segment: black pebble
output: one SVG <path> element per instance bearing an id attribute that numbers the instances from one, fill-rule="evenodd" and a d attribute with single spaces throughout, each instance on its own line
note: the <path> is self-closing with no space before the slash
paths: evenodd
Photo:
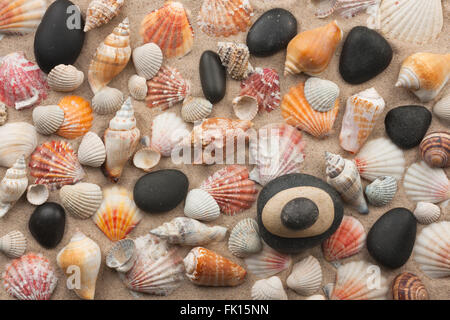
<path id="1" fill-rule="evenodd" d="M 412 105 L 407 106 L 403 106 L 392 109 L 387 114 L 385 118 L 385 128 L 387 134 L 396 145 L 403 149 L 410 149 L 419 145 L 424 137 L 431 123 L 432 115 L 428 109 L 422 106 Z"/>
<path id="2" fill-rule="evenodd" d="M 200 71 L 200 78 L 203 92 L 205 97 L 213 104 L 218 102 L 222 100 L 225 95 L 226 91 L 226 69 L 222 64 L 220 58 L 216 52 L 210 51 L 205 51 L 202 55 L 200 59 L 199 69 Z"/>
<path id="3" fill-rule="evenodd" d="M 276 8 L 265 12 L 262 16 L 257 19 L 248 32 L 246 42 L 251 54 L 257 56 L 264 57 L 272 55 L 281 50 L 285 49 L 292 38 L 296 36 L 297 32 L 297 20 L 289 11 L 280 8 Z"/>
<path id="4" fill-rule="evenodd" d="M 283 208 L 281 214 L 281 218 L 283 225 L 290 229 L 297 230 L 305 229 L 313 225 L 316 221 L 319 215 L 319 210 L 315 203 L 309 199 L 305 198 L 297 198 L 288 202 Z"/>
<path id="5" fill-rule="evenodd" d="M 351 84 L 360 84 L 369 80 L 375 77 L 386 69 L 389 65 L 393 57 L 393 52 L 391 47 L 384 37 L 375 31 L 363 26 L 357 26 L 352 29 L 345 40 L 340 58 L 339 70 L 341 75 L 344 80 Z"/>
<path id="6" fill-rule="evenodd" d="M 28 226 L 31 233 L 38 243 L 47 248 L 55 248 L 63 238 L 65 227 L 65 212 L 62 206 L 56 203 L 48 202 L 37 207 L 30 217 Z"/>

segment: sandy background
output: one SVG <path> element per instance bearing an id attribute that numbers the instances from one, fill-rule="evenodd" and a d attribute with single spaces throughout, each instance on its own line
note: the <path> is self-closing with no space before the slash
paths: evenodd
<path id="1" fill-rule="evenodd" d="M 374 86 L 387 103 L 384 113 L 369 139 L 385 136 L 383 120 L 386 113 L 394 107 L 407 104 L 420 104 L 415 96 L 406 90 L 394 88 L 401 62 L 408 56 L 419 51 L 442 53 L 450 52 L 450 2 L 444 1 L 444 27 L 437 41 L 422 47 L 393 40 L 389 40 L 394 50 L 394 58 L 387 70 L 374 79 L 361 85 L 353 86 L 345 83 L 338 74 L 339 47 L 330 65 L 321 77 L 335 81 L 341 89 L 341 109 L 332 134 L 324 140 L 318 140 L 306 134 L 306 158 L 302 171 L 324 179 L 324 152 L 329 151 L 349 157 L 339 146 L 338 137 L 345 108 L 345 101 L 350 95 Z M 75 293 L 65 288 L 65 277 L 56 266 L 56 254 L 67 244 L 77 228 L 97 242 L 102 249 L 102 265 L 97 284 L 96 299 L 130 299 L 134 298 L 124 286 L 116 273 L 108 268 L 104 262 L 106 252 L 114 244 L 89 220 L 78 220 L 67 214 L 65 235 L 60 244 L 52 250 L 43 249 L 31 235 L 28 229 L 28 218 L 35 208 L 23 198 L 0 222 L 0 236 L 12 230 L 21 230 L 28 239 L 28 251 L 40 252 L 49 258 L 54 265 L 60 282 L 53 295 L 52 299 L 77 299 Z M 143 44 L 139 34 L 139 27 L 144 15 L 164 4 L 162 0 L 127 0 L 120 15 L 107 25 L 88 33 L 83 50 L 75 66 L 87 74 L 89 63 L 98 45 L 127 15 L 131 20 L 133 48 Z M 314 17 L 315 8 L 311 1 L 299 0 L 250 0 L 256 12 L 253 22 L 267 9 L 281 7 L 290 10 L 298 20 L 299 32 L 323 25 L 336 18 L 346 35 L 354 25 L 365 25 L 366 15 L 362 14 L 348 21 L 337 15 L 321 20 Z M 177 67 L 192 84 L 192 94 L 197 97 L 202 95 L 198 70 L 199 57 L 204 50 L 215 50 L 217 39 L 208 37 L 198 29 L 196 22 L 202 0 L 179 0 L 190 10 L 190 19 L 195 32 L 193 52 L 183 58 L 166 61 L 171 66 Z M 251 286 L 258 279 L 249 273 L 244 284 L 233 288 L 218 288 L 198 287 L 187 281 L 166 299 L 250 299 Z M 396 270 L 382 269 L 382 273 L 391 281 L 399 272 L 408 271 L 418 274 L 423 280 L 432 299 L 450 299 L 450 279 L 433 280 L 425 276 L 411 257 L 406 265 Z M 395 199 L 387 206 L 380 208 L 370 207 L 371 213 L 364 217 L 349 207 L 345 207 L 345 214 L 354 216 L 362 222 L 367 231 L 380 216 L 391 208 L 402 207 L 414 210 L 415 204 L 406 198 L 401 185 Z M 151 229 L 178 216 L 183 216 L 183 203 L 173 211 L 158 215 L 147 214 L 130 236 L 134 238 L 145 234 Z M 0 42 L 0 56 L 22 49 L 30 60 L 34 60 L 33 49 L 34 34 L 22 37 L 8 36 Z M 231 101 L 239 92 L 239 82 L 228 78 L 226 97 L 214 107 L 212 116 L 233 117 Z M 134 108 L 141 134 L 148 135 L 153 117 L 162 111 L 158 109 L 149 110 L 143 102 L 134 102 Z M 195 188 L 210 174 L 222 166 L 178 166 L 189 178 L 191 188 Z M 293 256 L 294 263 L 311 254 L 320 260 L 323 271 L 323 285 L 334 281 L 335 268 L 323 259 L 320 246 Z M 268 58 L 250 58 L 253 66 L 275 68 L 281 75 L 284 67 L 285 51 Z M 212 223 L 231 228 L 244 217 L 256 217 L 256 203 L 252 208 L 234 217 L 222 216 Z M 136 180 L 145 173 L 129 164 L 125 169 L 119 184 L 131 190 Z M 123 73 L 111 82 L 110 86 L 121 89 L 128 96 L 127 80 L 135 71 L 131 62 Z M 256 129 L 268 123 L 283 121 L 279 109 L 271 113 L 261 112 L 254 121 Z M 86 167 L 87 176 L 84 181 L 95 183 L 104 188 L 111 186 L 100 170 Z M 230 254 L 226 241 L 205 246 L 244 266 L 244 261 Z M 20 111 L 9 109 L 9 122 L 24 121 L 31 123 L 31 110 Z M 281 77 L 282 95 L 298 82 L 307 79 L 304 75 Z M 103 116 L 95 115 L 93 131 L 102 136 L 112 115 Z M 420 159 L 419 150 L 416 148 L 405 152 L 408 166 Z M 87 99 L 94 97 L 86 81 L 75 93 Z M 363 259 L 374 263 L 365 248 L 357 255 L 350 258 L 344 262 Z M 64 95 L 52 91 L 44 105 L 56 104 Z M 429 130 L 444 129 L 446 125 L 434 117 Z M 85 12 L 90 0 L 73 0 Z M 159 164 L 159 169 L 175 167 L 168 158 Z M 245 42 L 246 32 L 227 39 Z M 287 290 L 289 299 L 304 299 L 293 291 Z M 0 271 L 10 259 L 0 254 Z M 60 138 L 56 136 L 49 137 L 39 136 L 39 143 Z M 58 192 L 52 192 L 50 201 L 59 202 Z M 0 299 L 11 299 L 4 290 L 0 288 Z M 77 151 L 80 138 L 70 142 Z M 179 114 L 181 103 L 170 110 Z M 184 257 L 190 248 L 180 248 L 180 252 Z M 142 299 L 162 299 L 146 294 Z M 0 168 L 0 177 L 4 174 L 6 168 Z M 441 94 L 450 91 L 448 84 Z M 425 105 L 431 110 L 433 102 Z M 446 219 L 450 218 L 448 206 Z M 418 225 L 418 233 L 424 226 Z M 282 279 L 288 275 L 283 272 Z"/>

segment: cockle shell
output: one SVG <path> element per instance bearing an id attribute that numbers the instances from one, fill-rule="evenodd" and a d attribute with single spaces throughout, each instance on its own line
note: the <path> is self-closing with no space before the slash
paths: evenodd
<path id="1" fill-rule="evenodd" d="M 382 176 L 373 181 L 371 184 L 366 187 L 365 192 L 367 199 L 369 203 L 375 206 L 382 206 L 386 205 L 391 202 L 395 195 L 397 191 L 397 182 L 394 177 L 386 176 Z"/>
<path id="2" fill-rule="evenodd" d="M 300 33 L 290 41 L 288 45 L 285 66 L 284 75 L 293 74 L 304 72 L 310 75 L 317 75 L 324 71 L 328 66 L 332 58 L 337 47 L 343 36 L 343 32 L 334 20 L 326 25 L 318 28 Z"/>
<path id="3" fill-rule="evenodd" d="M 133 162 L 134 166 L 145 171 L 146 172 L 150 172 L 153 168 L 159 164 L 161 157 L 161 155 L 159 151 L 154 150 L 151 148 L 143 148 L 138 151 L 135 154 L 133 158 Z"/>
<path id="4" fill-rule="evenodd" d="M 450 261 L 449 257 L 450 251 L 450 221 L 443 221 L 431 224 L 422 229 L 416 240 L 414 248 L 414 259 L 419 265 L 421 270 L 429 277 L 434 279 L 448 277 L 450 276 Z"/>
<path id="5" fill-rule="evenodd" d="M 94 167 L 100 167 L 104 163 L 106 156 L 106 150 L 102 140 L 96 133 L 92 132 L 87 132 L 84 136 L 79 146 L 78 151 L 78 157 L 81 164 L 84 165 Z"/>
<path id="6" fill-rule="evenodd" d="M 144 17 L 143 21 L 141 23 L 140 34 L 142 37 L 145 44 L 151 42 L 157 44 L 161 49 L 165 57 L 170 58 L 181 57 L 187 54 L 192 50 L 194 37 L 194 32 L 190 24 L 186 10 L 182 3 L 173 1 L 166 1 L 162 7 L 153 11 Z"/>
<path id="7" fill-rule="evenodd" d="M 319 262 L 314 256 L 309 256 L 294 265 L 291 273 L 287 279 L 286 283 L 288 287 L 295 291 L 299 294 L 303 296 L 308 296 L 313 294 L 318 291 L 321 285 L 322 281 L 322 270 Z"/>
<path id="8" fill-rule="evenodd" d="M 92 107 L 95 113 L 103 115 L 114 113 L 118 111 L 122 105 L 124 101 L 123 93 L 117 89 L 108 87 L 104 87 L 99 91 L 97 92 L 92 100 Z"/>
<path id="9" fill-rule="evenodd" d="M 449 94 L 445 96 L 434 105 L 433 109 L 433 113 L 441 119 L 450 123 L 450 94 Z"/>
<path id="10" fill-rule="evenodd" d="M 47 7 L 47 0 L 0 0 L 0 34 L 16 34 L 23 35 L 31 32 L 38 27 L 45 12 Z"/>
<path id="11" fill-rule="evenodd" d="M 259 110 L 258 104 L 256 99 L 254 97 L 248 96 L 238 96 L 232 100 L 234 113 L 238 119 L 243 120 L 253 120 L 256 116 Z"/>
<path id="12" fill-rule="evenodd" d="M 246 275 L 246 270 L 237 264 L 226 258 L 210 250 L 200 247 L 194 247 L 184 259 L 184 264 L 186 272 L 186 275 L 190 281 L 197 285 L 206 286 L 235 286 L 239 285 L 243 282 Z"/>
<path id="13" fill-rule="evenodd" d="M 23 52 L 16 52 L 7 55 L 2 58 L 0 62 L 0 100 L 10 107 L 14 107 L 18 110 L 29 108 L 38 104 L 47 98 L 48 90 L 47 77 L 39 68 L 36 64 L 26 59 L 26 58 Z"/>
<path id="14" fill-rule="evenodd" d="M 106 257 L 106 265 L 110 268 L 116 269 L 119 272 L 128 272 L 133 266 L 136 260 L 137 256 L 137 251 L 136 246 L 134 240 L 130 239 L 124 239 L 115 243 L 115 245 L 107 252 Z"/>
<path id="15" fill-rule="evenodd" d="M 70 241 L 58 254 L 56 259 L 58 265 L 69 278 L 74 272 L 78 272 L 79 282 L 77 287 L 76 283 L 73 289 L 80 298 L 90 300 L 94 299 L 95 293 L 96 283 L 101 263 L 101 252 L 98 244 L 79 231 L 77 231 L 72 237 Z"/>
<path id="16" fill-rule="evenodd" d="M 60 188 L 64 185 L 73 184 L 81 180 L 86 175 L 79 162 L 76 154 L 68 143 L 64 141 L 51 141 L 40 145 L 32 154 L 29 164 L 31 176 L 36 177 L 35 184 L 46 184 L 50 190 L 54 190 Z"/>
<path id="17" fill-rule="evenodd" d="M 315 111 L 326 112 L 334 108 L 336 100 L 338 99 L 340 92 L 340 88 L 333 82 L 328 80 L 312 77 L 305 81 L 304 90 L 304 95 L 307 101 Z"/>
<path id="18" fill-rule="evenodd" d="M 26 249 L 27 245 L 27 241 L 25 236 L 19 231 L 15 230 L 8 233 L 0 238 L 0 251 L 10 258 L 17 258 L 21 257 L 24 253 Z"/>
<path id="19" fill-rule="evenodd" d="M 61 201 L 62 206 L 71 214 L 77 218 L 86 219 L 90 217 L 95 213 L 96 213 L 102 203 L 103 195 L 101 188 L 98 185 L 90 183 L 79 183 L 75 185 L 66 185 L 61 188 L 59 193 Z"/>
<path id="20" fill-rule="evenodd" d="M 143 216 L 141 212 L 135 204 L 131 193 L 122 187 L 113 187 L 103 191 L 103 201 L 93 217 L 93 221 L 102 232 L 112 241 L 116 241 L 124 239 L 137 225 L 142 220 Z"/>
<path id="21" fill-rule="evenodd" d="M 196 220 L 185 217 L 178 217 L 152 230 L 149 233 L 168 241 L 171 244 L 177 244 L 191 246 L 205 245 L 211 242 L 218 242 L 224 240 L 227 232 L 227 228 L 219 226 L 212 226 L 210 227 Z"/>
<path id="22" fill-rule="evenodd" d="M 86 17 L 86 22 L 84 28 L 84 32 L 87 32 L 93 29 L 101 26 L 106 24 L 119 14 L 125 0 L 92 0 L 89 5 L 87 10 Z"/>
<path id="23" fill-rule="evenodd" d="M 188 217 L 199 220 L 204 221 L 211 221 L 217 219 L 220 215 L 220 208 L 215 200 L 207 191 L 200 189 L 192 189 L 187 195 L 184 210 L 184 214 Z"/>
<path id="24" fill-rule="evenodd" d="M 27 189 L 27 199 L 30 204 L 37 206 L 41 205 L 47 201 L 49 197 L 49 191 L 47 185 L 37 184 L 32 184 L 34 185 L 29 185 Z"/>
<path id="25" fill-rule="evenodd" d="M 0 166 L 7 167 L 12 167 L 18 158 L 23 155 L 26 159 L 34 151 L 37 145 L 37 135 L 35 127 L 25 122 L 15 122 L 6 124 L 0 128 L 0 135 L 2 138 L 0 141 Z"/>
<path id="26" fill-rule="evenodd" d="M 409 89 L 423 102 L 428 102 L 434 99 L 445 85 L 450 77 L 450 54 L 437 54 L 422 52 L 411 55 L 406 59 L 405 59 L 401 67 L 398 80 L 395 86 Z"/>
<path id="27" fill-rule="evenodd" d="M 3 283 L 6 292 L 12 296 L 20 300 L 49 300 L 57 284 L 58 280 L 52 267 L 48 259 L 40 254 L 29 253 L 19 258 L 12 261 L 5 266 L 5 270 L 2 275 Z"/>
<path id="28" fill-rule="evenodd" d="M 27 167 L 24 156 L 20 156 L 11 168 L 7 170 L 3 178 L 0 183 L 0 218 L 2 217 L 9 211 L 16 201 L 18 201 L 25 192 L 27 188 L 28 184 L 27 171 Z"/>
<path id="29" fill-rule="evenodd" d="M 126 66 L 131 58 L 130 35 L 130 27 L 128 18 L 125 18 L 99 46 L 90 64 L 88 74 L 88 79 L 91 88 L 95 95 L 102 89 L 107 86 L 112 79 L 120 73 Z"/>
<path id="30" fill-rule="evenodd" d="M 385 107 L 385 101 L 374 88 L 370 88 L 352 96 L 347 100 L 347 104 L 342 124 L 342 127 L 340 135 L 340 144 L 343 149 L 352 153 L 357 153 L 364 144 L 372 131 L 378 119 L 383 112 Z"/>
<path id="31" fill-rule="evenodd" d="M 5 104 L 1 102 L 0 103 L 0 126 L 4 125 L 6 122 L 8 117 L 7 108 Z"/>
<path id="32" fill-rule="evenodd" d="M 67 139 L 74 139 L 82 136 L 88 132 L 92 126 L 93 119 L 92 110 L 88 101 L 81 97 L 77 96 L 66 96 L 60 101 L 58 105 L 64 112 L 64 121 L 56 132 L 56 134 L 63 137 Z"/>
<path id="33" fill-rule="evenodd" d="M 420 149 L 423 160 L 431 167 L 437 167 L 444 168 L 450 166 L 450 133 L 442 131 L 440 132 L 434 132 L 427 135 L 422 141 L 420 145 Z"/>
<path id="34" fill-rule="evenodd" d="M 292 260 L 290 256 L 285 254 L 280 253 L 276 251 L 263 242 L 263 248 L 260 252 L 245 258 L 244 260 L 247 266 L 248 271 L 258 277 L 263 278 L 269 277 L 279 273 L 289 268 L 292 264 Z"/>
<path id="35" fill-rule="evenodd" d="M 60 127 L 64 121 L 64 110 L 57 105 L 51 105 L 49 106 L 39 106 L 34 108 L 32 114 L 33 122 L 37 132 L 44 135 L 50 135 L 56 132 Z"/>
<path id="36" fill-rule="evenodd" d="M 152 43 L 148 43 L 134 49 L 132 56 L 133 61 L 137 74 L 147 80 L 151 79 L 157 74 L 161 67 L 163 62 L 163 55 L 161 50 L 158 45 Z"/>
<path id="37" fill-rule="evenodd" d="M 331 15 L 335 12 L 338 12 L 342 17 L 349 18 L 355 16 L 358 12 L 366 10 L 368 11 L 371 7 L 375 7 L 379 5 L 380 0 L 327 0 L 320 2 L 320 6 L 314 15 L 319 18 L 325 18 Z"/>
<path id="38" fill-rule="evenodd" d="M 354 162 L 343 158 L 339 155 L 326 152 L 326 168 L 327 182 L 339 192 L 344 201 L 350 204 L 362 214 L 367 214 L 369 211 L 363 192 L 361 181 L 357 168 Z"/>
<path id="39" fill-rule="evenodd" d="M 275 276 L 267 279 L 262 279 L 255 282 L 253 286 L 251 291 L 251 295 L 253 300 L 288 300 L 288 298 L 281 281 L 279 277 Z"/>
<path id="40" fill-rule="evenodd" d="M 134 76 L 131 76 L 128 82 L 128 87 L 130 94 L 134 99 L 139 101 L 145 99 L 147 95 L 148 88 L 146 79 L 142 77 L 137 75 L 132 75 Z"/>
<path id="41" fill-rule="evenodd" d="M 396 276 L 393 281 L 392 288 L 393 300 L 429 300 L 429 296 L 427 291 L 421 279 L 414 274 L 408 272 L 404 272 Z"/>
<path id="42" fill-rule="evenodd" d="M 174 113 L 170 112 L 165 112 L 153 118 L 152 127 L 152 131 L 151 142 L 150 147 L 155 150 L 161 153 L 162 156 L 166 157 L 170 157 L 173 151 L 182 141 L 185 137 L 189 135 L 189 131 L 187 125 L 183 122 L 181 118 Z"/>
<path id="43" fill-rule="evenodd" d="M 70 92 L 75 90 L 80 87 L 84 80 L 84 72 L 80 71 L 75 67 L 71 65 L 65 65 L 61 64 L 53 68 L 49 74 L 47 79 L 49 87 L 54 91 L 63 92 Z"/>
<path id="44" fill-rule="evenodd" d="M 213 106 L 208 100 L 203 98 L 197 97 L 193 97 L 189 96 L 184 99 L 182 108 L 181 113 L 182 119 L 186 122 L 190 122 L 195 123 L 196 121 L 200 121 L 206 118 L 211 114 Z"/>
<path id="45" fill-rule="evenodd" d="M 250 218 L 246 218 L 237 223 L 231 232 L 228 242 L 228 248 L 232 254 L 238 257 L 246 257 L 252 254 L 257 253 L 262 250 L 262 242 L 259 235 L 259 228 L 257 223 L 254 219 Z"/>
<path id="46" fill-rule="evenodd" d="M 436 205 L 431 203 L 425 202 L 418 202 L 415 209 L 413 213 L 419 223 L 427 225 L 435 222 L 439 220 L 440 214 L 441 214 L 439 206 Z"/>
<path id="47" fill-rule="evenodd" d="M 235 80 L 239 80 L 246 79 L 253 69 L 249 61 L 250 54 L 248 48 L 245 44 L 241 43 L 229 42 L 218 42 L 218 49 L 217 53 L 219 56 L 222 63 L 227 69 L 228 74 Z"/>

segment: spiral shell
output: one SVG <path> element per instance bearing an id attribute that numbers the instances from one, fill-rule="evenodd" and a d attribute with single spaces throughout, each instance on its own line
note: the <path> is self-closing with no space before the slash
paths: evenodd
<path id="1" fill-rule="evenodd" d="M 77 218 L 86 219 L 90 217 L 97 211 L 100 206 L 102 202 L 103 196 L 101 188 L 98 185 L 90 183 L 79 183 L 73 186 L 67 185 L 61 188 L 59 193 L 61 201 L 62 206 L 71 214 Z"/>
<path id="2" fill-rule="evenodd" d="M 433 167 L 445 168 L 450 166 L 450 132 L 434 132 L 427 135 L 422 141 L 420 145 L 420 149 L 423 160 L 430 166 Z"/>
<path id="3" fill-rule="evenodd" d="M 64 110 L 57 105 L 52 105 L 50 106 L 41 106 L 34 108 L 32 114 L 33 122 L 37 132 L 44 135 L 49 135 L 55 133 L 60 127 L 64 121 Z"/>
<path id="4" fill-rule="evenodd" d="M 232 254 L 238 257 L 246 257 L 252 254 L 257 253 L 262 250 L 262 242 L 259 235 L 259 228 L 257 223 L 254 219 L 250 218 L 246 218 L 237 223 L 231 232 L 228 242 L 228 248 Z"/>
<path id="5" fill-rule="evenodd" d="M 218 50 L 217 52 L 223 65 L 227 68 L 228 73 L 233 79 L 238 80 L 246 79 L 253 69 L 249 61 L 250 54 L 248 48 L 245 44 L 240 43 L 228 42 L 218 42 Z"/>
<path id="6" fill-rule="evenodd" d="M 308 296 L 313 294 L 318 291 L 321 285 L 322 281 L 322 272 L 321 267 L 319 262 L 316 258 L 312 256 L 308 256 L 308 257 L 295 264 L 291 273 L 286 282 L 288 287 L 295 291 L 299 294 L 303 296 Z"/>
<path id="7" fill-rule="evenodd" d="M 427 225 L 436 222 L 439 218 L 441 213 L 440 210 L 439 206 L 436 205 L 431 203 L 425 202 L 418 202 L 415 209 L 413 213 L 419 223 Z"/>
<path id="8" fill-rule="evenodd" d="M 12 258 L 18 258 L 23 255 L 27 247 L 27 241 L 25 236 L 19 231 L 15 230 L 8 233 L 0 238 L 0 251 L 4 253 L 7 257 Z"/>
<path id="9" fill-rule="evenodd" d="M 94 95 L 94 97 L 92 100 L 92 107 L 95 113 L 103 115 L 114 113 L 118 111 L 124 102 L 124 98 L 123 94 L 120 90 L 113 88 L 108 87 L 104 87 Z"/>
<path id="10" fill-rule="evenodd" d="M 163 62 L 163 55 L 161 50 L 157 44 L 151 43 L 147 43 L 142 46 L 138 47 L 133 50 L 132 58 L 137 74 L 147 80 L 151 79 L 157 74 L 161 67 Z"/>
<path id="11" fill-rule="evenodd" d="M 137 75 L 132 75 L 134 76 L 131 76 L 128 82 L 128 88 L 131 96 L 136 100 L 143 100 L 146 98 L 148 89 L 146 79 L 142 77 Z"/>
<path id="12" fill-rule="evenodd" d="M 88 132 L 83 138 L 78 149 L 78 157 L 81 164 L 84 165 L 94 167 L 100 167 L 104 163 L 106 156 L 106 152 L 105 147 L 102 141 L 98 135 L 93 132 Z"/>
<path id="13" fill-rule="evenodd" d="M 388 176 L 384 176 L 376 179 L 371 184 L 366 187 L 365 192 L 367 199 L 369 203 L 375 206 L 382 206 L 386 205 L 391 202 L 395 195 L 397 191 L 397 182 L 395 178 Z"/>
<path id="14" fill-rule="evenodd" d="M 182 119 L 186 122 L 190 122 L 195 123 L 196 121 L 200 121 L 206 118 L 211 114 L 213 106 L 207 99 L 189 96 L 184 99 L 182 108 L 181 113 Z"/>
<path id="15" fill-rule="evenodd" d="M 262 279 L 255 282 L 251 290 L 251 295 L 253 300 L 288 300 L 288 298 L 281 281 L 279 277 L 275 276 L 267 279 Z"/>
<path id="16" fill-rule="evenodd" d="M 84 28 L 84 33 L 94 29 L 106 24 L 119 14 L 122 7 L 124 3 L 124 0 L 92 0 L 89 5 L 87 10 L 86 17 L 86 22 Z"/>
<path id="17" fill-rule="evenodd" d="M 420 279 L 414 274 L 408 272 L 404 272 L 396 276 L 393 281 L 392 288 L 393 300 L 429 300 L 429 296 L 425 286 Z"/>
<path id="18" fill-rule="evenodd" d="M 21 197 L 25 192 L 27 188 L 28 184 L 27 171 L 27 167 L 24 156 L 20 156 L 17 160 L 13 166 L 7 170 L 3 178 L 0 183 L 0 218 L 4 216 L 11 208 Z"/>
<path id="19" fill-rule="evenodd" d="M 80 87 L 84 80 L 84 72 L 80 71 L 75 67 L 71 65 L 65 65 L 61 64 L 53 68 L 49 74 L 47 79 L 49 87 L 54 91 L 63 92 L 70 92 L 75 90 Z"/>

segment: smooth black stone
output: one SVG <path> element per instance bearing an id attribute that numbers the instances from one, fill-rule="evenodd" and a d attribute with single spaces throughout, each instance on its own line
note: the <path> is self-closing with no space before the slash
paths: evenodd
<path id="1" fill-rule="evenodd" d="M 66 217 L 65 212 L 62 206 L 56 203 L 48 202 L 37 207 L 30 217 L 28 226 L 32 235 L 41 246 L 48 248 L 55 248 L 62 239 L 64 234 Z"/>
<path id="2" fill-rule="evenodd" d="M 309 199 L 305 198 L 298 198 L 290 201 L 283 207 L 281 214 L 281 218 L 283 225 L 290 229 L 298 230 L 305 229 L 309 227 L 314 224 L 318 217 L 319 211 L 315 203 Z"/>
<path id="3" fill-rule="evenodd" d="M 265 12 L 262 16 L 257 19 L 250 29 L 247 35 L 246 43 L 251 54 L 257 56 L 264 57 L 272 55 L 281 50 L 285 49 L 292 38 L 296 36 L 297 32 L 297 20 L 289 11 L 280 8 L 276 8 Z"/>
<path id="4" fill-rule="evenodd" d="M 345 81 L 351 84 L 360 84 L 369 80 L 375 77 L 386 69 L 389 65 L 393 57 L 393 52 L 391 47 L 384 37 L 375 31 L 363 26 L 357 26 L 352 29 L 348 35 L 344 43 L 340 58 L 339 70 L 342 77 Z"/>
<path id="5" fill-rule="evenodd" d="M 370 254 L 376 261 L 382 265 L 393 269 L 401 267 L 406 263 L 410 256 L 414 246 L 416 235 L 416 220 L 412 212 L 405 208 L 396 208 L 387 212 L 377 220 L 370 230 L 367 237 L 367 248 Z"/>
<path id="6" fill-rule="evenodd" d="M 84 21 L 79 10 L 71 1 L 65 0 L 58 0 L 49 6 L 41 22 L 36 31 L 34 43 L 34 50 L 35 58 L 39 66 L 44 72 L 48 73 L 56 66 L 60 64 L 74 64 L 81 52 L 84 42 L 85 34 L 83 30 L 84 26 Z M 73 27 L 78 18 L 80 29 L 77 24 Z"/>
<path id="7" fill-rule="evenodd" d="M 419 145 L 424 137 L 431 123 L 432 115 L 428 109 L 422 106 L 414 105 L 396 107 L 388 112 L 385 118 L 385 126 L 386 132 L 390 139 L 398 146 L 403 149 L 410 149 Z"/>
<path id="8" fill-rule="evenodd" d="M 141 177 L 136 183 L 134 187 L 134 200 L 137 206 L 145 212 L 156 213 L 166 212 L 173 209 L 184 200 L 187 194 L 189 183 L 188 179 L 185 174 L 180 171 L 171 169 L 160 170 L 149 173 Z"/>
<path id="9" fill-rule="evenodd" d="M 220 58 L 216 52 L 210 51 L 204 51 L 200 59 L 199 69 L 200 73 L 200 77 L 202 88 L 205 98 L 213 104 L 219 102 L 224 98 L 226 91 L 226 69 L 222 64 Z"/>

